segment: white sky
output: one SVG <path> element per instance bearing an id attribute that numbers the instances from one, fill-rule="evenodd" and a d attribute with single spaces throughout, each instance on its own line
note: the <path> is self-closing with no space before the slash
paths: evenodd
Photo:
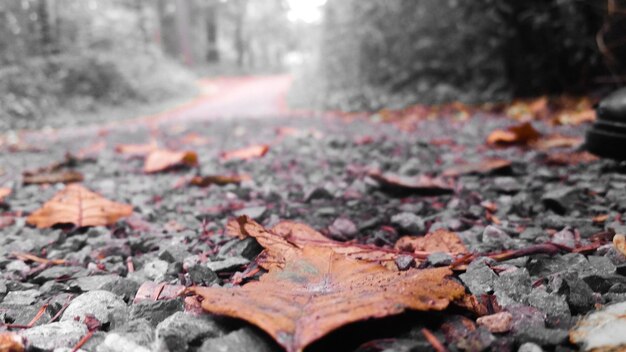
<path id="1" fill-rule="evenodd" d="M 320 20 L 322 15 L 321 8 L 326 2 L 326 0 L 287 0 L 289 6 L 288 17 L 290 21 L 295 22 L 302 21 L 300 22 L 312 23 L 316 22 Z"/>

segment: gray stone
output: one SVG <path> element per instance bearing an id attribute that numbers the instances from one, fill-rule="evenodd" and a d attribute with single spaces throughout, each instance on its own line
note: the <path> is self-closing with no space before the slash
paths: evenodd
<path id="1" fill-rule="evenodd" d="M 626 316 L 626 302 L 624 302 L 605 306 L 602 310 L 600 310 L 592 313 L 583 319 L 571 332 L 571 342 L 582 345 L 582 350 L 588 351 L 595 350 L 600 351 L 619 350 L 618 346 L 622 346 L 626 345 L 626 319 L 623 318 Z"/>
<path id="2" fill-rule="evenodd" d="M 183 352 L 188 350 L 190 344 L 197 344 L 207 338 L 212 338 L 220 336 L 224 334 L 225 330 L 221 327 L 212 319 L 208 316 L 197 317 L 183 312 L 177 312 L 167 318 L 157 325 L 156 332 L 156 340 L 157 350 L 167 350 L 171 352 Z"/>
<path id="3" fill-rule="evenodd" d="M 223 260 L 207 262 L 207 267 L 211 270 L 215 272 L 228 271 L 235 271 L 239 270 L 242 266 L 246 265 L 251 261 L 247 259 L 242 257 L 228 257 Z"/>
<path id="4" fill-rule="evenodd" d="M 484 263 L 490 259 L 484 258 L 480 258 L 470 263 L 465 273 L 460 275 L 460 278 L 469 289 L 472 294 L 477 295 L 488 294 L 493 292 L 494 283 L 498 278 L 491 268 L 490 268 Z"/>
<path id="5" fill-rule="evenodd" d="M 145 319 L 153 326 L 157 326 L 162 321 L 176 312 L 183 311 L 183 302 L 179 298 L 174 300 L 145 301 L 131 306 L 130 317 L 133 320 L 141 318 Z"/>
<path id="6" fill-rule="evenodd" d="M 424 220 L 420 217 L 415 214 L 407 212 L 403 212 L 392 216 L 391 220 L 391 224 L 400 229 L 403 233 L 415 235 L 425 233 L 425 227 Z"/>
<path id="7" fill-rule="evenodd" d="M 332 224 L 328 228 L 330 236 L 343 241 L 353 239 L 358 233 L 358 229 L 356 225 L 351 220 L 346 218 L 341 217 L 334 220 Z"/>
<path id="8" fill-rule="evenodd" d="M 118 276 L 116 280 L 105 282 L 101 287 L 102 290 L 109 291 L 121 297 L 126 301 L 130 301 L 135 295 L 140 286 L 139 283 L 129 279 Z"/>
<path id="9" fill-rule="evenodd" d="M 146 347 L 150 346 L 154 341 L 154 334 L 155 328 L 146 319 L 140 318 L 138 319 L 130 320 L 126 324 L 111 331 L 138 345 Z"/>
<path id="10" fill-rule="evenodd" d="M 504 248 L 508 248 L 508 243 L 511 242 L 511 237 L 507 233 L 500 229 L 494 226 L 488 225 L 484 230 L 482 234 L 482 242 L 488 245 L 493 248 L 497 248 L 500 249 Z"/>
<path id="11" fill-rule="evenodd" d="M 545 237 L 545 232 L 541 228 L 533 227 L 528 227 L 520 234 L 519 238 L 525 240 L 535 241 L 539 240 L 543 237 Z"/>
<path id="12" fill-rule="evenodd" d="M 110 328 L 114 328 L 121 325 L 126 321 L 129 309 L 124 301 L 118 296 L 108 291 L 100 290 L 95 290 L 83 294 L 75 298 L 66 309 L 61 317 L 61 321 L 74 321 L 77 316 L 79 321 L 84 321 L 85 315 L 91 314 L 103 324 L 109 324 Z"/>
<path id="13" fill-rule="evenodd" d="M 189 277 L 194 284 L 204 286 L 208 286 L 213 283 L 219 281 L 217 274 L 206 266 L 201 264 L 196 264 L 188 269 L 188 273 Z"/>
<path id="14" fill-rule="evenodd" d="M 524 267 L 523 269 L 510 270 L 500 273 L 498 277 L 494 282 L 494 291 L 500 305 L 504 307 L 514 304 L 518 304 L 521 303 L 524 297 L 531 292 L 532 286 L 531 288 L 532 283 L 531 278 L 528 272 Z"/>
<path id="15" fill-rule="evenodd" d="M 573 199 L 576 195 L 577 189 L 573 187 L 562 187 L 550 191 L 546 193 L 542 196 L 541 200 L 545 206 L 549 209 L 553 210 L 556 214 L 565 214 L 570 208 L 574 204 Z"/>
<path id="16" fill-rule="evenodd" d="M 470 351 L 482 351 L 487 350 L 496 339 L 494 335 L 488 331 L 485 327 L 480 326 L 476 329 L 472 331 L 468 332 L 466 336 L 457 343 L 457 347 L 463 350 Z"/>
<path id="17" fill-rule="evenodd" d="M 96 352 L 150 352 L 151 350 L 147 348 L 136 343 L 130 339 L 124 336 L 117 333 L 112 332 L 112 333 L 107 334 L 104 340 L 101 344 L 96 347 Z"/>
<path id="18" fill-rule="evenodd" d="M 65 347 L 70 348 L 74 346 L 88 331 L 86 325 L 81 322 L 74 321 L 72 320 L 53 323 L 37 326 L 33 328 L 23 330 L 17 333 L 22 337 L 26 338 L 30 346 L 45 350 L 51 350 L 57 348 L 61 348 Z"/>
<path id="19" fill-rule="evenodd" d="M 519 348 L 517 352 L 543 352 L 543 349 L 538 345 L 534 343 L 530 342 L 525 342 L 527 343 L 523 343 Z"/>
<path id="20" fill-rule="evenodd" d="M 413 256 L 407 255 L 400 255 L 395 258 L 395 263 L 397 267 L 400 271 L 404 271 L 409 269 L 409 268 L 415 264 L 415 260 L 414 260 Z"/>
<path id="21" fill-rule="evenodd" d="M 493 179 L 493 183 L 497 191 L 503 193 L 510 194 L 519 192 L 522 187 L 518 180 L 512 177 L 506 176 L 498 177 Z"/>
<path id="22" fill-rule="evenodd" d="M 560 293 L 563 293 L 566 297 L 571 310 L 575 313 L 585 313 L 592 309 L 596 302 L 594 293 L 587 283 L 573 273 L 565 278 L 565 282 Z"/>
<path id="23" fill-rule="evenodd" d="M 230 333 L 222 337 L 208 339 L 204 341 L 198 352 L 237 352 L 244 351 L 267 352 L 276 352 L 282 350 L 272 345 L 257 332 L 249 328 L 244 328 Z"/>
<path id="24" fill-rule="evenodd" d="M 4 303 L 0 304 L 0 314 L 4 314 L 4 319 L 0 319 L 0 322 L 9 321 L 15 324 L 22 325 L 28 324 L 38 313 L 44 302 L 40 302 L 42 303 L 30 305 L 17 305 Z M 50 305 L 44 312 L 40 319 L 34 324 L 39 325 L 44 324 L 51 319 L 55 312 L 53 308 Z"/>
<path id="25" fill-rule="evenodd" d="M 323 187 L 314 187 L 305 192 L 304 197 L 304 201 L 307 202 L 307 203 L 317 199 L 331 199 L 333 198 L 333 194 L 327 189 Z"/>
<path id="26" fill-rule="evenodd" d="M 33 304 L 37 302 L 37 298 L 43 294 L 40 291 L 35 289 L 28 289 L 30 290 L 16 291 L 11 291 L 7 293 L 2 302 L 3 304 L 14 305 L 29 305 Z"/>
<path id="27" fill-rule="evenodd" d="M 439 266 L 444 266 L 449 265 L 453 262 L 453 258 L 450 254 L 443 252 L 434 252 L 430 254 L 429 254 L 427 258 L 427 262 L 431 265 L 436 267 Z"/>
<path id="28" fill-rule="evenodd" d="M 153 281 L 160 282 L 165 281 L 169 265 L 168 261 L 157 259 L 149 262 L 145 264 L 142 270 L 146 278 Z"/>
<path id="29" fill-rule="evenodd" d="M 565 228 L 558 232 L 553 235 L 551 240 L 555 243 L 563 245 L 570 248 L 574 248 L 576 246 L 576 242 L 574 233 L 570 227 L 565 227 Z"/>
<path id="30" fill-rule="evenodd" d="M 552 293 L 548 293 L 545 289 L 540 287 L 532 290 L 531 293 L 526 296 L 526 300 L 528 304 L 546 313 L 547 316 L 551 318 L 569 318 L 571 315 L 566 299 L 564 296 Z"/>
<path id="31" fill-rule="evenodd" d="M 262 219 L 266 212 L 267 208 L 264 206 L 256 206 L 254 207 L 249 207 L 235 211 L 233 215 L 237 217 L 245 215 L 253 219 L 258 221 L 262 220 Z"/>
<path id="32" fill-rule="evenodd" d="M 69 288 L 77 289 L 84 292 L 96 290 L 101 290 L 103 285 L 109 282 L 116 280 L 120 276 L 111 274 L 109 275 L 93 275 L 77 278 L 69 282 Z"/>

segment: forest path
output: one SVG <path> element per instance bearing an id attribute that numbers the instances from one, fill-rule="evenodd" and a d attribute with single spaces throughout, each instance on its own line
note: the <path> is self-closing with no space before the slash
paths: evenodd
<path id="1" fill-rule="evenodd" d="M 200 93 L 190 101 L 158 113 L 129 119 L 82 126 L 57 129 L 46 131 L 33 131 L 26 133 L 31 136 L 44 135 L 52 135 L 56 138 L 86 136 L 96 134 L 104 130 L 109 131 L 133 129 L 155 126 L 166 123 L 173 124 L 196 121 L 222 119 L 282 117 L 300 115 L 306 112 L 292 110 L 287 106 L 286 97 L 293 80 L 290 74 L 278 75 L 205 78 L 197 80 Z"/>

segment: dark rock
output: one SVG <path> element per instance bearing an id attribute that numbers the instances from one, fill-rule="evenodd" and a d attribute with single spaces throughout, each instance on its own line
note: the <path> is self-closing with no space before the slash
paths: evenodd
<path id="1" fill-rule="evenodd" d="M 204 341 L 198 352 L 236 352 L 245 351 L 268 352 L 279 352 L 281 349 L 270 343 L 256 331 L 250 328 L 244 328 L 230 333 L 222 337 L 208 339 Z"/>
<path id="2" fill-rule="evenodd" d="M 398 228 L 402 233 L 414 235 L 421 234 L 425 232 L 425 227 L 424 220 L 420 217 L 412 213 L 404 212 L 392 216 L 390 220 L 391 224 Z"/>
<path id="3" fill-rule="evenodd" d="M 139 288 L 139 283 L 129 279 L 120 277 L 118 277 L 114 280 L 105 282 L 100 288 L 102 290 L 111 292 L 121 297 L 126 301 L 128 301 L 134 297 L 136 293 Z"/>
<path id="4" fill-rule="evenodd" d="M 327 189 L 324 187 L 314 187 L 305 192 L 304 197 L 304 201 L 307 202 L 307 203 L 317 199 L 333 199 L 334 197 L 332 193 Z"/>
<path id="5" fill-rule="evenodd" d="M 156 327 L 159 323 L 168 317 L 177 312 L 183 311 L 183 302 L 179 298 L 174 300 L 144 301 L 131 306 L 130 315 L 130 319 L 134 320 L 137 319 L 144 319 L 150 323 L 151 325 Z"/>
<path id="6" fill-rule="evenodd" d="M 0 319 L 0 323 L 7 322 L 20 325 L 25 325 L 31 322 L 38 313 L 43 304 L 43 302 L 39 304 L 27 305 L 17 305 L 4 303 L 0 304 L 0 313 L 4 315 L 4 319 Z M 52 306 L 48 306 L 41 317 L 36 323 L 36 325 L 41 325 L 50 320 L 57 311 Z"/>
<path id="7" fill-rule="evenodd" d="M 188 273 L 192 283 L 202 286 L 209 286 L 213 283 L 219 281 L 217 274 L 205 265 L 197 264 L 192 266 L 188 269 Z"/>
<path id="8" fill-rule="evenodd" d="M 41 272 L 32 279 L 33 282 L 38 283 L 42 283 L 50 280 L 70 278 L 74 278 L 87 275 L 87 273 L 85 269 L 79 267 L 63 266 L 53 266 L 46 269 Z"/>
<path id="9" fill-rule="evenodd" d="M 254 238 L 246 238 L 242 240 L 235 240 L 227 243 L 221 247 L 218 253 L 218 257 L 227 257 L 238 256 L 246 258 L 246 259 L 253 260 L 263 249 Z"/>
<path id="10" fill-rule="evenodd" d="M 552 293 L 548 293 L 544 288 L 535 288 L 525 297 L 528 304 L 546 313 L 547 317 L 552 318 L 564 318 L 568 319 L 571 315 L 567 302 L 564 296 Z"/>
<path id="11" fill-rule="evenodd" d="M 128 307 L 122 298 L 108 291 L 100 290 L 94 290 L 83 294 L 75 298 L 66 309 L 61 317 L 61 321 L 84 321 L 86 315 L 92 315 L 104 325 L 108 325 L 111 329 L 124 324 L 128 316 Z"/>
<path id="12" fill-rule="evenodd" d="M 177 312 L 167 318 L 157 325 L 156 332 L 156 340 L 157 350 L 166 350 L 172 352 L 181 352 L 188 351 L 191 345 L 199 345 L 201 341 L 207 338 L 212 338 L 220 336 L 224 334 L 225 330 L 221 327 L 212 319 L 208 316 L 197 317 L 181 312 Z"/>
<path id="13" fill-rule="evenodd" d="M 578 277 L 574 272 L 564 278 L 565 284 L 558 293 L 564 294 L 570 307 L 571 311 L 575 314 L 583 314 L 594 308 L 595 300 L 594 292 L 587 283 Z"/>

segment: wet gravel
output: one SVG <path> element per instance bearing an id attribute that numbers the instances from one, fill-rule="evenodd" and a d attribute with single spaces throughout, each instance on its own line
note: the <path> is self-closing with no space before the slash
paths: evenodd
<path id="1" fill-rule="evenodd" d="M 548 163 L 548 153 L 522 147 L 494 148 L 485 146 L 485 138 L 493 129 L 513 124 L 508 118 L 477 115 L 464 122 L 446 119 L 423 122 L 411 133 L 367 119 L 309 118 L 241 119 L 166 124 L 158 127 L 123 127 L 80 138 L 30 136 L 23 140 L 24 147 L 0 153 L 1 185 L 14 188 L 2 208 L 3 225 L 0 235 L 0 330 L 17 331 L 28 340 L 28 351 L 68 351 L 88 332 L 85 320 L 95 317 L 101 326 L 80 350 L 89 351 L 277 351 L 281 350 L 259 330 L 239 321 L 185 312 L 182 299 L 132 302 L 140 285 L 148 281 L 172 284 L 229 285 L 230 276 L 251 264 L 261 249 L 253 239 L 236 240 L 222 234 L 227 219 L 244 213 L 268 227 L 286 218 L 301 221 L 336 239 L 391 247 L 401 235 L 421 235 L 441 227 L 457 232 L 472 252 L 481 253 L 520 249 L 549 240 L 569 249 L 584 246 L 608 230 L 626 234 L 622 216 L 626 208 L 626 166 L 606 159 L 564 166 Z M 460 308 L 436 314 L 410 314 L 390 319 L 385 329 L 349 331 L 353 339 L 329 337 L 311 350 L 406 351 L 432 350 L 421 329 L 427 328 L 451 350 L 482 351 L 562 351 L 579 350 L 568 341 L 568 332 L 582 316 L 602 305 L 626 301 L 626 258 L 609 244 L 581 253 L 564 250 L 557 254 L 533 254 L 501 262 L 486 258 L 476 259 L 457 277 L 473 295 L 489 303 L 483 319 Z M 84 185 L 108 198 L 134 206 L 134 215 L 110 227 L 38 229 L 25 225 L 25 215 L 37 209 L 64 185 L 22 185 L 20 173 L 63 160 L 65 153 L 75 153 L 102 140 L 107 147 L 73 167 L 85 175 Z M 511 168 L 492 173 L 456 177 L 453 194 L 432 195 L 387 193 L 366 172 L 375 169 L 406 176 L 435 175 L 462 162 L 475 162 L 494 157 L 512 160 Z M 120 143 L 147 143 L 155 137 L 163 147 L 198 151 L 200 168 L 147 175 L 142 172 L 142 160 L 117 154 L 113 149 Z M 249 174 L 252 179 L 239 185 L 196 187 L 184 185 L 184 179 L 196 174 Z M 266 156 L 248 161 L 219 161 L 220 152 L 260 143 L 272 144 Z M 51 259 L 66 259 L 66 265 L 41 264 L 15 258 L 14 252 L 24 252 Z M 538 122 L 539 131 L 581 136 L 585 127 L 553 127 Z M 436 252 L 423 265 L 448 265 L 453 258 Z M 5 324 L 28 324 L 43 306 L 46 310 L 30 329 L 11 328 Z M 410 258 L 398 258 L 398 266 L 412 266 Z M 597 215 L 608 215 L 604 221 L 593 220 Z M 192 133 L 203 138 L 184 138 Z"/>

